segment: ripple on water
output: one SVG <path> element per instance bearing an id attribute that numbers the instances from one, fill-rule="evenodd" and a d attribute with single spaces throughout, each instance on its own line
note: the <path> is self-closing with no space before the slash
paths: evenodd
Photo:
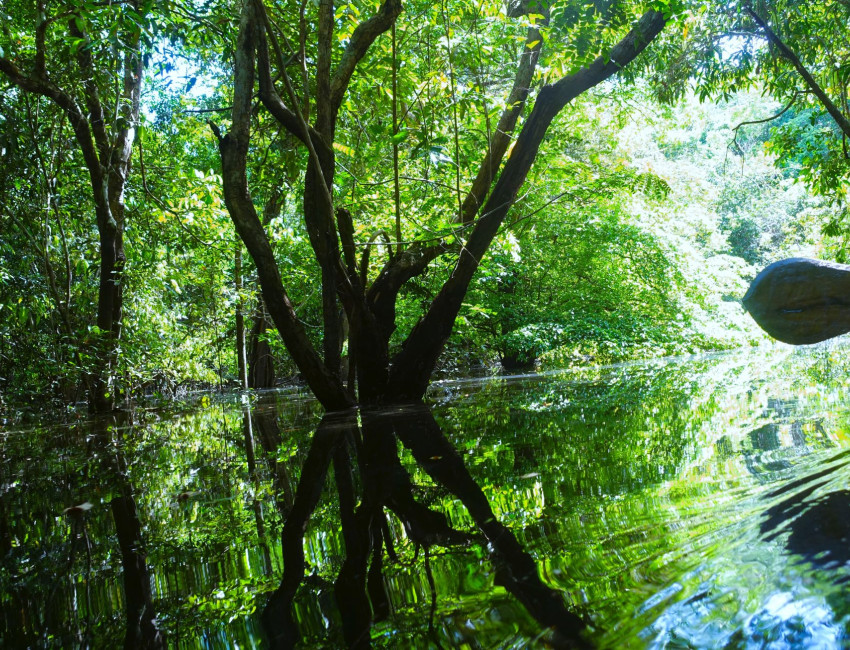
<path id="1" fill-rule="evenodd" d="M 706 498 L 678 511 L 678 530 L 686 532 L 687 541 L 642 571 L 645 560 L 632 567 L 632 578 L 641 582 L 640 588 L 651 592 L 633 610 L 635 615 L 601 633 L 599 641 L 602 647 L 621 647 L 635 644 L 637 638 L 651 648 L 689 647 L 774 648 L 846 648 L 846 627 L 850 618 L 850 596 L 845 588 L 850 577 L 850 491 L 844 489 L 850 478 L 850 462 L 847 452 L 814 454 L 798 463 L 790 480 L 738 490 L 731 502 Z M 621 532 L 618 557 L 630 555 Z M 655 530 L 659 540 L 666 535 L 661 517 Z M 646 548 L 648 539 L 636 542 Z M 672 575 L 668 582 L 659 579 Z"/>

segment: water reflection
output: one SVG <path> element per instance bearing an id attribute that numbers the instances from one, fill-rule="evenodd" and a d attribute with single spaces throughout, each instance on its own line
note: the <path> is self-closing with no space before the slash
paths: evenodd
<path id="1" fill-rule="evenodd" d="M 834 489 L 836 484 L 843 485 L 850 463 L 850 452 L 842 452 L 827 462 L 826 467 L 803 478 L 790 482 L 766 495 L 776 501 L 766 511 L 760 529 L 764 539 L 770 542 L 783 536 L 786 550 L 819 568 L 843 569 L 850 560 L 850 492 L 846 489 Z M 842 571 L 834 577 L 840 582 L 846 582 L 849 576 Z"/>
<path id="2" fill-rule="evenodd" d="M 102 418 L 97 421 L 97 425 L 90 439 L 92 447 L 89 456 L 99 456 L 102 460 L 102 470 L 112 477 L 115 493 L 110 502 L 121 558 L 125 602 L 124 609 L 126 620 L 124 647 L 128 650 L 132 648 L 157 649 L 165 647 L 165 640 L 158 626 L 152 598 L 151 583 L 142 537 L 135 496 L 135 490 L 127 474 L 127 464 L 123 452 L 123 434 L 131 424 L 119 414 L 110 419 Z"/>
<path id="3" fill-rule="evenodd" d="M 274 391 L 232 400 L 208 400 L 177 414 L 138 410 L 132 417 L 0 432 L 0 647 L 111 647 L 165 644 L 175 648 L 263 647 L 272 638 L 279 647 L 524 647 L 574 642 L 581 627 L 588 643 L 601 647 L 839 647 L 847 642 L 850 614 L 848 538 L 850 465 L 850 357 L 841 347 L 768 355 L 762 351 L 581 370 L 568 373 L 436 384 L 426 405 L 322 418 L 315 403 L 301 395 Z"/>
<path id="4" fill-rule="evenodd" d="M 9 596 L 14 609 L 14 618 L 8 619 L 3 638 L 8 647 L 28 647 L 42 644 L 57 637 L 62 645 L 89 647 L 99 635 L 96 630 L 98 622 L 93 620 L 91 575 L 94 571 L 88 512 L 95 507 L 88 501 L 65 507 L 62 512 L 68 532 L 68 543 L 54 547 L 55 557 L 40 566 L 18 565 L 24 570 L 17 574 L 11 569 Z M 134 487 L 127 476 L 127 464 L 122 450 L 124 433 L 129 425 L 124 414 L 113 417 L 102 417 L 92 422 L 86 442 L 86 456 L 93 461 L 92 469 L 105 479 L 112 495 L 108 500 L 120 562 L 123 587 L 124 648 L 157 649 L 166 647 L 165 639 L 158 626 L 152 595 L 150 577 L 136 504 Z M 11 543 L 13 525 L 4 515 L 4 560 L 14 555 L 16 550 Z M 82 561 L 84 580 L 80 582 L 75 575 Z M 64 626 L 69 613 L 74 624 L 70 630 Z M 103 535 L 103 530 L 93 530 L 92 535 Z M 9 514 L 3 498 L 3 514 Z M 4 485 L 8 489 L 14 486 L 11 482 Z M 51 525 L 45 521 L 45 529 Z"/>
<path id="5" fill-rule="evenodd" d="M 436 605 L 436 589 L 427 558 L 432 546 L 447 547 L 476 543 L 486 545 L 486 554 L 494 566 L 496 581 L 517 599 L 540 624 L 549 644 L 558 647 L 584 647 L 588 643 L 580 636 L 586 625 L 581 618 L 566 608 L 561 595 L 541 582 L 535 563 L 510 530 L 498 521 L 481 489 L 468 472 L 459 454 L 444 436 L 430 410 L 423 402 L 389 410 L 361 410 L 359 427 L 356 412 L 323 417 L 313 439 L 290 512 L 282 531 L 284 570 L 282 581 L 263 612 L 263 620 L 273 646 L 283 648 L 294 647 L 302 638 L 293 614 L 293 600 L 304 578 L 304 534 L 308 520 L 318 504 L 331 462 L 339 501 L 345 556 L 334 585 L 345 642 L 350 647 L 369 647 L 371 623 L 386 619 L 390 609 L 382 571 L 385 551 L 390 560 L 398 561 L 387 520 L 387 511 L 392 512 L 402 523 L 408 539 L 426 554 L 425 568 L 432 593 L 429 615 L 429 631 L 433 636 Z M 433 480 L 457 498 L 467 510 L 481 533 L 474 535 L 453 528 L 444 515 L 415 499 L 413 483 L 398 456 L 397 438 Z M 437 636 L 432 639 L 440 647 Z"/>

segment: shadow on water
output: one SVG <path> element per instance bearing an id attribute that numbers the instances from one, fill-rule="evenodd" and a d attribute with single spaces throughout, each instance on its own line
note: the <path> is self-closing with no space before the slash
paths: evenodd
<path id="1" fill-rule="evenodd" d="M 370 625 L 389 616 L 389 601 L 382 572 L 385 551 L 389 558 L 398 561 L 385 513 L 390 510 L 402 523 L 409 539 L 426 554 L 425 568 L 432 591 L 428 630 L 433 633 L 437 603 L 434 583 L 427 557 L 431 548 L 475 544 L 485 545 L 496 574 L 496 581 L 518 600 L 540 624 L 547 643 L 554 647 L 590 647 L 580 634 L 586 626 L 580 617 L 566 608 L 561 594 L 542 583 L 535 563 L 510 530 L 498 521 L 479 485 L 474 481 L 456 450 L 444 436 L 429 407 L 421 403 L 390 410 L 361 410 L 359 427 L 356 413 L 330 415 L 323 418 L 314 436 L 293 503 L 282 532 L 284 571 L 282 581 L 263 611 L 263 622 L 274 648 L 294 648 L 302 639 L 292 614 L 294 597 L 305 576 L 304 535 L 308 520 L 317 505 L 331 464 L 339 500 L 345 556 L 334 585 L 346 645 L 353 648 L 370 647 Z M 398 455 L 398 439 L 436 483 L 444 487 L 465 506 L 480 532 L 474 535 L 450 527 L 445 515 L 415 500 L 413 484 Z M 442 647 L 436 635 L 432 642 Z"/>

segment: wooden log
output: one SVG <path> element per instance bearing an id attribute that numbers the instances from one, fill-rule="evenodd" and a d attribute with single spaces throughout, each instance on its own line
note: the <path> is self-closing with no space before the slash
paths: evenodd
<path id="1" fill-rule="evenodd" d="M 777 340 L 796 345 L 815 343 L 850 332 L 850 266 L 804 258 L 790 258 L 770 264 L 755 279 L 741 302 L 760 327 Z"/>

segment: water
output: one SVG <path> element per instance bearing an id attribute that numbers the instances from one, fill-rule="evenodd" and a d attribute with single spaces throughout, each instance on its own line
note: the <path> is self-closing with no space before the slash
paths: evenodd
<path id="1" fill-rule="evenodd" d="M 850 565 L 850 349 L 844 344 L 806 349 L 747 350 L 692 359 L 665 360 L 543 375 L 436 383 L 429 392 L 429 405 L 324 419 L 314 402 L 296 393 L 274 393 L 204 401 L 176 415 L 140 410 L 122 417 L 0 431 L 0 647 L 139 647 L 158 643 L 181 648 L 267 647 L 275 634 L 279 645 L 302 647 L 420 647 L 517 648 L 578 642 L 608 648 L 847 647 Z"/>

